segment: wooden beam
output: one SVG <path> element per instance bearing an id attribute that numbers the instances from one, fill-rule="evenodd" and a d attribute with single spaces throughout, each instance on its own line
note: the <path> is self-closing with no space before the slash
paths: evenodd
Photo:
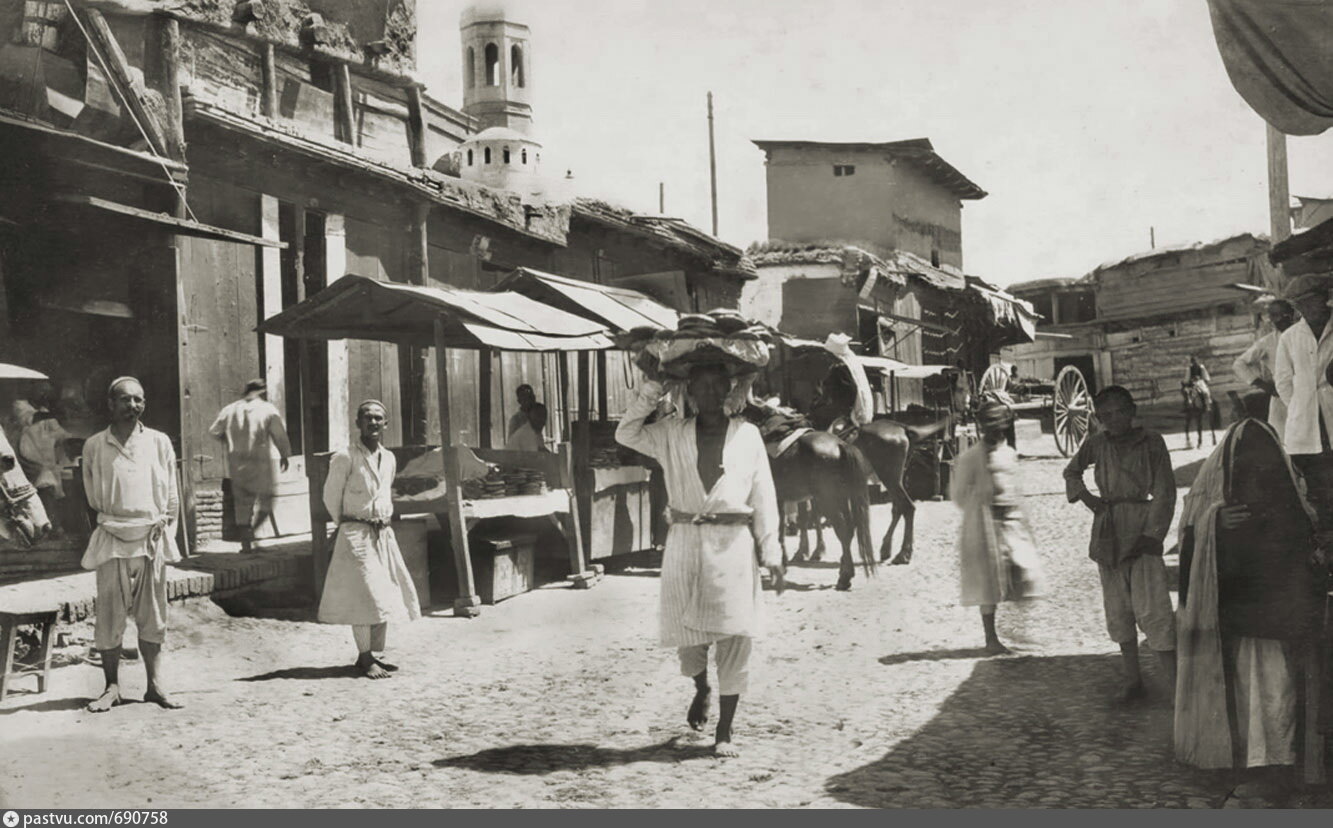
<path id="1" fill-rule="evenodd" d="M 349 67 L 344 62 L 334 66 L 335 98 L 335 115 L 338 132 L 338 139 L 352 145 L 356 145 L 355 113 Z"/>
<path id="2" fill-rule="evenodd" d="M 597 387 L 597 411 L 599 420 L 605 422 L 608 418 L 608 390 L 607 386 L 608 372 L 608 361 L 606 351 L 597 351 L 596 356 L 596 366 L 598 382 Z"/>
<path id="3" fill-rule="evenodd" d="M 262 84 L 260 100 L 261 108 L 261 114 L 271 119 L 278 116 L 278 81 L 274 48 L 272 43 L 265 43 L 260 47 L 262 75 Z"/>
<path id="4" fill-rule="evenodd" d="M 405 443 L 411 445 L 424 445 L 427 439 L 429 416 L 426 382 L 427 350 L 421 347 L 400 345 L 400 374 L 407 381 L 403 390 L 403 430 Z M 408 228 L 408 266 L 406 276 L 408 283 L 420 286 L 429 285 L 429 228 L 430 204 L 424 201 L 413 204 L 413 216 Z"/>
<path id="5" fill-rule="evenodd" d="M 421 88 L 411 86 L 407 89 L 408 105 L 408 121 L 409 139 L 412 163 L 415 167 L 424 168 L 428 166 L 427 143 L 427 126 L 425 109 L 423 105 Z"/>
<path id="6" fill-rule="evenodd" d="M 479 364 L 478 403 L 480 441 L 483 448 L 492 448 L 493 441 L 492 426 L 493 390 L 495 350 L 488 348 L 483 348 L 478 351 Z"/>
<path id="7" fill-rule="evenodd" d="M 268 248 L 282 248 L 287 246 L 281 242 L 196 222 L 179 215 L 183 210 L 183 205 L 177 205 L 177 215 L 170 215 L 127 205 L 93 196 L 69 193 L 55 193 L 50 196 L 51 200 L 62 203 L 92 207 L 165 225 L 184 235 L 192 235 L 238 242 Z"/>
<path id="8" fill-rule="evenodd" d="M 149 59 L 145 61 L 149 84 L 162 95 L 166 108 L 166 122 L 163 126 L 173 158 L 185 159 L 185 137 L 183 121 L 183 106 L 179 70 L 181 38 L 178 20 L 163 15 L 153 17 L 146 43 Z"/>
<path id="9" fill-rule="evenodd" d="M 182 156 L 174 155 L 161 122 L 146 104 L 134 80 L 129 63 L 101 12 L 90 9 L 85 12 L 88 33 L 95 51 L 107 62 L 111 82 L 121 91 L 130 111 L 143 129 L 150 145 L 157 154 L 179 160 Z"/>
<path id="10" fill-rule="evenodd" d="M 1271 240 L 1273 244 L 1277 244 L 1291 236 L 1291 220 L 1286 135 L 1268 123 L 1266 127 L 1267 137 L 1267 152 L 1268 182 Z"/>
<path id="11" fill-rule="evenodd" d="M 440 416 L 446 491 L 446 513 L 438 517 L 442 527 L 447 524 L 455 561 L 459 593 L 454 603 L 454 615 L 461 617 L 472 617 L 479 614 L 480 599 L 477 595 L 468 542 L 468 528 L 462 510 L 462 498 L 460 474 L 460 465 L 451 435 L 447 338 L 443 321 L 437 318 L 434 323 L 437 375 L 437 393 Z"/>

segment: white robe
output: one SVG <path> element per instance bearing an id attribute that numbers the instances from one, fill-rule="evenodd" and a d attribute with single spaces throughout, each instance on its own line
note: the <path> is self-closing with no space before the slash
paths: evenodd
<path id="1" fill-rule="evenodd" d="M 958 544 L 960 563 L 960 603 L 964 606 L 985 606 L 1039 595 L 1042 591 L 1039 561 L 1032 535 L 1017 506 L 1019 494 L 1016 481 L 1018 457 L 1015 450 L 1003 444 L 988 452 L 985 442 L 978 442 L 955 460 L 950 489 L 950 498 L 963 512 Z M 995 506 L 1010 507 L 1006 518 L 996 519 Z"/>
<path id="2" fill-rule="evenodd" d="M 1274 330 L 1256 340 L 1250 347 L 1233 361 L 1233 373 L 1237 380 L 1248 386 L 1258 380 L 1274 382 L 1274 365 L 1280 332 Z M 1281 397 L 1275 395 L 1270 398 L 1267 421 L 1282 441 L 1285 432 L 1287 408 Z"/>
<path id="3" fill-rule="evenodd" d="M 698 450 L 695 418 L 669 418 L 646 426 L 644 420 L 653 412 L 663 393 L 661 384 L 646 381 L 622 418 L 616 433 L 617 442 L 656 459 L 662 466 L 671 508 L 690 514 L 751 513 L 752 525 L 672 524 L 667 540 L 661 574 L 660 629 L 662 646 L 677 647 L 706 644 L 731 636 L 757 636 L 762 630 L 762 604 L 759 565 L 774 566 L 781 564 L 780 523 L 768 456 L 756 426 L 734 418 L 730 421 L 723 448 L 723 474 L 707 493 L 697 471 Z"/>
<path id="4" fill-rule="evenodd" d="M 403 559 L 391 525 L 376 529 L 362 521 L 389 522 L 393 514 L 392 485 L 396 471 L 396 457 L 382 446 L 372 453 L 357 438 L 350 447 L 332 456 L 323 492 L 324 504 L 331 517 L 339 524 L 318 612 L 318 621 L 333 624 L 372 625 L 392 621 L 413 620 L 420 617 L 420 604 L 414 583 Z"/>
<path id="5" fill-rule="evenodd" d="M 274 492 L 280 473 L 280 460 L 291 456 L 290 442 L 280 414 L 275 406 L 261 398 L 238 400 L 223 408 L 210 428 L 211 435 L 226 440 L 227 476 L 236 486 L 254 494 L 269 495 Z"/>

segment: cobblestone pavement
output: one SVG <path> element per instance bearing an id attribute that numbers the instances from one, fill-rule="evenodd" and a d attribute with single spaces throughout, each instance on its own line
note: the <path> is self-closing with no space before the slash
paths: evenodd
<path id="1" fill-rule="evenodd" d="M 86 664 L 57 669 L 50 694 L 13 697 L 0 705 L 0 799 L 14 807 L 362 806 L 629 807 L 1222 807 L 1235 783 L 1225 775 L 1184 769 L 1170 759 L 1170 712 L 1160 688 L 1143 707 L 1116 711 L 1107 703 L 1119 680 L 1118 654 L 1105 635 L 1095 568 L 1085 555 L 1089 515 L 1063 501 L 1058 457 L 1024 460 L 1027 505 L 1044 557 L 1051 593 L 1040 601 L 1001 607 L 998 625 L 1014 656 L 981 658 L 982 629 L 975 611 L 957 607 L 956 513 L 949 502 L 920 504 L 916 561 L 908 567 L 884 567 L 869 582 L 859 573 L 852 593 L 836 593 L 833 563 L 792 568 L 793 588 L 780 598 L 768 593 L 771 633 L 759 646 L 752 693 L 742 700 L 736 735 L 745 755 L 727 762 L 710 757 L 708 739 L 691 733 L 683 722 L 691 686 L 678 674 L 673 653 L 654 646 L 657 577 L 650 569 L 609 576 L 593 590 L 544 589 L 488 609 L 475 621 L 436 617 L 390 631 L 391 658 L 404 667 L 391 681 L 373 682 L 350 677 L 351 641 L 347 629 L 276 619 L 230 618 L 206 601 L 174 606 L 169 675 L 187 709 L 171 713 L 135 703 L 95 717 L 80 709 L 101 684 L 98 670 Z M 142 665 L 124 667 L 130 697 L 143 692 Z M 1203 455 L 1198 450 L 1173 454 L 1186 476 Z M 877 532 L 887 527 L 887 507 L 875 507 Z M 1029 441 L 1025 449 L 1048 452 L 1049 443 Z M 1144 659 L 1148 680 L 1157 681 L 1156 665 Z"/>

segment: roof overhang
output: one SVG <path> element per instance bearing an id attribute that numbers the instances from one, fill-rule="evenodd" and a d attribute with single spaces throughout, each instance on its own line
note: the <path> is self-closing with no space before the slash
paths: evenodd
<path id="1" fill-rule="evenodd" d="M 670 308 L 637 291 L 626 288 L 577 280 L 528 268 L 519 268 L 495 286 L 494 291 L 512 291 L 567 312 L 598 322 L 614 333 L 620 333 L 641 327 L 675 330 L 680 315 Z"/>
<path id="2" fill-rule="evenodd" d="M 936 153 L 929 139 L 921 138 L 891 142 L 831 142 L 809 141 L 757 140 L 751 141 L 767 154 L 774 149 L 816 149 L 849 152 L 882 152 L 892 160 L 903 159 L 915 164 L 935 182 L 962 200 L 980 200 L 989 194 L 970 180 Z"/>

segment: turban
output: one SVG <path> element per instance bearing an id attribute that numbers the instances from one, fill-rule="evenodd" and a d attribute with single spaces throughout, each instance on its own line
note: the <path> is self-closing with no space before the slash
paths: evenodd
<path id="1" fill-rule="evenodd" d="M 1009 407 L 997 401 L 989 401 L 979 407 L 976 417 L 978 423 L 984 428 L 994 427 L 999 428 L 1008 427 L 1013 419 L 1013 414 Z"/>

